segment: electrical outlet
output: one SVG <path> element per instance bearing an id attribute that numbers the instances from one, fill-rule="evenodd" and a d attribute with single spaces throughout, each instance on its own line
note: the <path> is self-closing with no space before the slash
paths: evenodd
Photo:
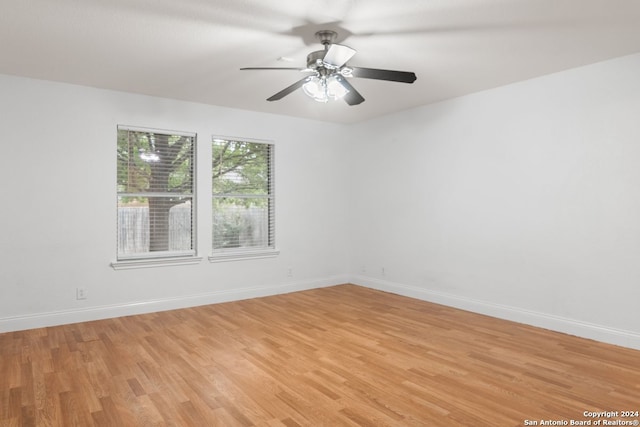
<path id="1" fill-rule="evenodd" d="M 381 270 L 381 275 L 384 276 L 386 275 L 385 268 L 386 267 L 382 267 Z"/>
<path id="2" fill-rule="evenodd" d="M 287 277 L 293 277 L 293 268 L 291 267 L 290 266 L 287 270 Z"/>
<path id="3" fill-rule="evenodd" d="M 76 288 L 76 299 L 79 300 L 83 300 L 87 299 L 87 289 L 83 287 L 80 287 Z"/>

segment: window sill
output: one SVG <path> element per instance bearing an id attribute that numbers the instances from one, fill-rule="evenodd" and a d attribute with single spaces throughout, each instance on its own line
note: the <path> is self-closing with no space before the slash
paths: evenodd
<path id="1" fill-rule="evenodd" d="M 111 266 L 114 270 L 135 269 L 139 268 L 160 267 L 180 265 L 189 265 L 201 263 L 202 257 L 182 257 L 180 258 L 170 258 L 142 259 L 111 262 Z"/>
<path id="2" fill-rule="evenodd" d="M 262 250 L 252 250 L 228 252 L 220 252 L 209 256 L 208 258 L 211 263 L 219 262 L 236 261 L 250 259 L 273 258 L 279 255 L 280 251 L 276 249 L 266 249 Z"/>

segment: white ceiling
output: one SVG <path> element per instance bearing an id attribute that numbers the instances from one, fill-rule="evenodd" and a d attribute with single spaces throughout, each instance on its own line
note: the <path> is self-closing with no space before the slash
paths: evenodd
<path id="1" fill-rule="evenodd" d="M 0 0 L 0 73 L 58 81 L 258 111 L 346 123 L 350 123 L 550 73 L 640 51 L 640 0 L 221 0 Z M 413 71 L 419 76 L 414 85 L 363 79 L 350 80 L 367 101 L 355 107 L 341 101 L 320 104 L 309 99 L 299 90 L 275 103 L 265 99 L 303 77 L 298 71 L 239 71 L 240 67 L 304 67 L 307 53 L 321 48 L 313 34 L 322 28 L 338 31 L 338 41 L 359 51 L 349 64 L 355 66 Z"/>

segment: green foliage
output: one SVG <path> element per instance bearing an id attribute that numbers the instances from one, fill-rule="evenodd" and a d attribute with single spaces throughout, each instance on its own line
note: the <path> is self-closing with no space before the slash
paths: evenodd
<path id="1" fill-rule="evenodd" d="M 140 206 L 148 209 L 148 224 L 123 224 L 125 230 L 133 229 L 149 236 L 148 251 L 170 251 L 170 211 L 173 206 L 192 200 L 193 186 L 194 137 L 128 130 L 118 130 L 117 147 L 117 173 L 118 203 L 119 207 L 131 207 Z M 190 216 L 181 226 L 191 228 Z M 136 230 L 142 227 L 146 230 Z"/>
<path id="2" fill-rule="evenodd" d="M 267 231 L 269 212 L 269 201 L 267 197 L 250 198 L 214 197 L 213 202 L 213 241 L 214 249 L 262 246 L 268 244 L 268 235 L 258 233 L 258 236 L 254 235 L 255 228 Z"/>
<path id="3" fill-rule="evenodd" d="M 268 244 L 267 225 L 269 218 L 269 212 L 271 177 L 271 153 L 272 147 L 268 144 L 229 140 L 214 140 L 212 148 L 213 224 L 213 243 L 214 249 L 264 246 Z M 260 234 L 259 229 L 265 230 Z"/>
<path id="4" fill-rule="evenodd" d="M 130 193 L 167 192 L 188 194 L 192 192 L 192 184 L 193 166 L 192 162 L 194 145 L 193 138 L 184 136 L 135 131 L 119 130 L 118 135 L 117 160 L 117 184 L 119 193 Z"/>
<path id="5" fill-rule="evenodd" d="M 270 151 L 270 146 L 266 144 L 227 140 L 215 140 L 213 144 L 213 161 L 212 166 L 213 194 L 242 195 L 269 195 Z"/>

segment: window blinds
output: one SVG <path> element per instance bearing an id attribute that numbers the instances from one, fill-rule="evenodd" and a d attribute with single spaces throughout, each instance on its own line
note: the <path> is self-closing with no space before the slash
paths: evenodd
<path id="1" fill-rule="evenodd" d="M 189 134 L 119 127 L 117 156 L 118 218 L 118 259 L 144 258 L 148 257 L 194 255 L 194 178 L 195 134 Z"/>
<path id="2" fill-rule="evenodd" d="M 213 251 L 218 252 L 269 249 L 275 248 L 275 203 L 273 166 L 274 162 L 274 145 L 270 143 L 214 138 L 212 146 L 212 175 Z"/>

